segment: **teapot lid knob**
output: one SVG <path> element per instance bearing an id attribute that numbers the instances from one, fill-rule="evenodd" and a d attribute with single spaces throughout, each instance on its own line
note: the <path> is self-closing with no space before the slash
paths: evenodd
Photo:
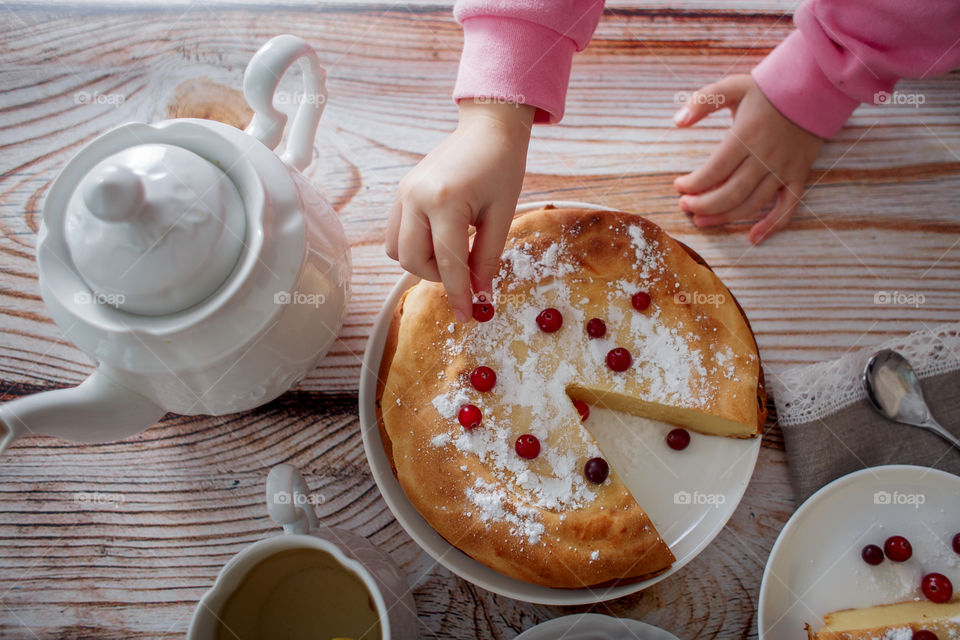
<path id="1" fill-rule="evenodd" d="M 110 165 L 103 170 L 100 175 L 86 184 L 83 193 L 83 200 L 90 212 L 104 222 L 116 222 L 129 219 L 136 215 L 144 201 L 145 192 L 143 183 L 132 169 L 123 165 Z"/>

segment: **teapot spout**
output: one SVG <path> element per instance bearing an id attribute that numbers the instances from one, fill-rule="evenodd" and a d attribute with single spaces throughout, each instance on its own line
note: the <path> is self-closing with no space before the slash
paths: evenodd
<path id="1" fill-rule="evenodd" d="M 0 454 L 17 438 L 28 435 L 42 435 L 58 437 L 77 442 L 107 442 L 121 439 L 141 432 L 162 418 L 166 411 L 151 400 L 117 383 L 102 366 L 77 387 L 39 393 L 0 405 Z"/>

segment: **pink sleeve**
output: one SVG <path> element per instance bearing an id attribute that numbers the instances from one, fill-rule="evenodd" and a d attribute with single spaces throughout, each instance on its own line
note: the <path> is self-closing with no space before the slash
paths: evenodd
<path id="1" fill-rule="evenodd" d="M 458 0 L 453 13 L 464 28 L 464 44 L 454 95 L 455 100 L 471 98 L 528 104 L 537 107 L 536 122 L 558 122 L 562 117 L 573 54 L 587 46 L 599 21 L 603 8 L 603 0 Z"/>
<path id="2" fill-rule="evenodd" d="M 768 55 L 751 73 L 764 94 L 778 110 L 793 122 L 814 134 L 826 138 L 835 135 L 860 103 L 883 103 L 901 77 L 922 78 L 944 73 L 960 64 L 960 3 L 955 0 L 806 0 L 796 11 L 794 18 L 797 29 Z"/>

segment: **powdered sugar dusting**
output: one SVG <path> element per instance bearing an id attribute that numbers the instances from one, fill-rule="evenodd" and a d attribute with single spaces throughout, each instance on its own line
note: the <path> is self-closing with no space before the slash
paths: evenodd
<path id="1" fill-rule="evenodd" d="M 717 350 L 714 354 L 714 359 L 717 365 L 719 372 L 727 379 L 733 379 L 735 376 L 735 356 L 729 346 L 725 345 L 722 349 Z"/>
<path id="2" fill-rule="evenodd" d="M 467 403 L 468 397 L 464 390 L 454 388 L 455 392 L 436 396 L 433 400 L 432 403 L 442 417 L 449 419 L 454 418 L 462 405 Z"/>
<path id="3" fill-rule="evenodd" d="M 624 391 L 629 378 L 641 381 L 648 401 L 699 406 L 713 400 L 710 387 L 702 383 L 711 376 L 733 374 L 736 357 L 729 351 L 708 355 L 695 348 L 683 328 L 668 326 L 656 304 L 643 314 L 632 310 L 629 297 L 639 289 L 655 289 L 664 268 L 659 242 L 647 240 L 639 224 L 615 229 L 613 233 L 629 235 L 635 268 L 618 280 L 594 280 L 594 287 L 600 285 L 601 299 L 572 294 L 571 281 L 582 276 L 579 260 L 562 240 L 548 246 L 519 243 L 503 251 L 500 272 L 492 283 L 496 315 L 488 322 L 469 324 L 468 340 L 449 338 L 439 345 L 445 362 L 466 362 L 489 365 L 497 372 L 497 386 L 487 393 L 478 392 L 457 371 L 447 370 L 445 391 L 431 401 L 441 417 L 450 421 L 450 431 L 432 438 L 433 446 L 452 446 L 479 459 L 492 476 L 491 483 L 478 478 L 465 494 L 483 521 L 508 522 L 511 533 L 536 545 L 544 531 L 540 510 L 562 511 L 581 508 L 596 498 L 597 485 L 586 482 L 581 467 L 587 459 L 603 455 L 591 437 L 585 433 L 566 390 L 581 380 L 590 380 Z M 634 365 L 626 374 L 613 373 L 604 362 L 608 350 L 625 345 L 633 355 Z M 523 459 L 514 452 L 514 440 L 523 433 L 531 433 L 541 441 L 541 453 L 534 461 Z M 467 431 L 461 428 L 455 418 L 461 405 L 475 404 L 484 412 L 481 427 Z M 546 307 L 555 307 L 563 314 L 563 327 L 549 335 L 539 330 L 535 317 Z M 588 339 L 583 328 L 588 319 L 600 313 L 610 329 L 604 338 Z M 557 339 L 570 346 L 564 353 L 554 347 Z M 491 405 L 488 394 L 497 394 L 497 402 Z M 596 560 L 600 553 L 594 550 L 590 559 Z"/>
<path id="4" fill-rule="evenodd" d="M 451 438 L 450 433 L 441 433 L 434 436 L 431 440 L 431 444 L 436 447 L 444 446 L 450 442 Z"/>
<path id="5" fill-rule="evenodd" d="M 534 281 L 541 280 L 549 276 L 562 277 L 574 272 L 576 268 L 572 262 L 560 259 L 566 250 L 562 240 L 551 245 L 539 258 L 533 254 L 531 243 L 525 243 L 520 246 L 507 248 L 502 255 L 502 261 L 509 266 L 515 277 L 518 281 Z M 500 276 L 504 276 L 505 272 L 501 271 Z"/>
<path id="6" fill-rule="evenodd" d="M 643 279 L 648 279 L 661 268 L 662 264 L 659 252 L 659 243 L 655 241 L 651 243 L 647 241 L 640 226 L 636 225 L 632 225 L 626 230 L 631 238 L 636 258 L 634 266 L 639 272 L 639 277 Z"/>
<path id="7" fill-rule="evenodd" d="M 701 379 L 706 378 L 706 370 L 703 363 L 703 353 L 690 347 L 685 337 L 679 330 L 666 327 L 660 320 L 661 312 L 657 309 L 649 314 L 634 313 L 630 319 L 631 330 L 636 339 L 635 347 L 631 351 L 638 374 L 649 382 L 648 399 L 662 403 L 700 405 L 707 399 L 697 393 L 690 377 L 691 370 Z"/>
<path id="8" fill-rule="evenodd" d="M 540 512 L 534 508 L 509 501 L 506 490 L 494 484 L 485 482 L 478 477 L 473 487 L 466 490 L 467 497 L 479 510 L 480 519 L 485 522 L 496 521 L 503 521 L 511 525 L 510 531 L 512 535 L 525 538 L 531 544 L 538 544 L 545 528 L 540 519 Z"/>
<path id="9" fill-rule="evenodd" d="M 513 485 L 533 498 L 532 505 L 544 509 L 560 510 L 581 506 L 593 499 L 593 492 L 576 468 L 579 457 L 576 452 L 562 453 L 555 447 L 543 447 L 539 459 L 545 460 L 553 472 L 548 474 L 533 472 L 530 463 L 516 454 L 513 447 L 515 436 L 510 425 L 491 417 L 485 416 L 481 428 L 469 431 L 463 430 L 450 442 L 460 451 L 474 454 L 507 486 Z M 549 440 L 547 430 L 542 423 L 532 423 L 530 431 L 544 442 Z M 602 455 L 592 442 L 588 449 L 590 457 Z"/>

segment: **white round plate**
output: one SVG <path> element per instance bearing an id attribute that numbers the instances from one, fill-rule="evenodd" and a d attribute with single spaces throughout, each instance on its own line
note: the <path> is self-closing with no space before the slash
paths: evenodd
<path id="1" fill-rule="evenodd" d="M 825 614 L 839 609 L 864 607 L 921 597 L 918 588 L 921 576 L 933 570 L 947 575 L 955 585 L 960 584 L 960 557 L 950 549 L 950 540 L 960 529 L 960 477 L 930 468 L 905 465 L 892 465 L 864 469 L 840 478 L 825 486 L 803 503 L 785 525 L 771 551 L 762 580 L 759 600 L 758 627 L 761 640 L 801 640 L 806 638 L 804 623 L 818 630 Z M 905 563 L 886 561 L 876 566 L 867 565 L 859 556 L 864 545 L 873 544 L 881 546 L 890 535 L 904 535 L 911 543 L 914 555 Z"/>
<path id="2" fill-rule="evenodd" d="M 739 504 L 753 471 L 760 448 L 760 438 L 745 440 L 692 434 L 691 446 L 681 452 L 672 451 L 665 445 L 664 436 L 672 427 L 666 424 L 598 408 L 591 408 L 590 430 L 610 463 L 650 517 L 676 557 L 676 561 L 668 571 L 645 581 L 595 589 L 556 589 L 523 582 L 500 573 L 471 558 L 450 544 L 424 520 L 409 501 L 392 472 L 383 447 L 376 417 L 376 383 L 387 332 L 400 295 L 419 280 L 412 274 L 404 274 L 387 298 L 375 324 L 364 355 L 359 394 L 359 410 L 364 447 L 374 478 L 386 502 L 407 533 L 432 557 L 458 576 L 488 590 L 515 599 L 542 604 L 573 605 L 594 603 L 636 593 L 672 575 L 691 561 L 719 534 Z M 604 207 L 577 202 L 555 201 L 554 206 L 610 210 Z M 518 206 L 520 212 L 545 206 L 547 201 Z"/>
<path id="3" fill-rule="evenodd" d="M 619 618 L 592 613 L 584 613 L 566 616 L 544 622 L 516 636 L 515 640 L 556 640 L 560 637 L 564 640 L 679 640 L 676 636 L 662 629 L 633 619 Z"/>

